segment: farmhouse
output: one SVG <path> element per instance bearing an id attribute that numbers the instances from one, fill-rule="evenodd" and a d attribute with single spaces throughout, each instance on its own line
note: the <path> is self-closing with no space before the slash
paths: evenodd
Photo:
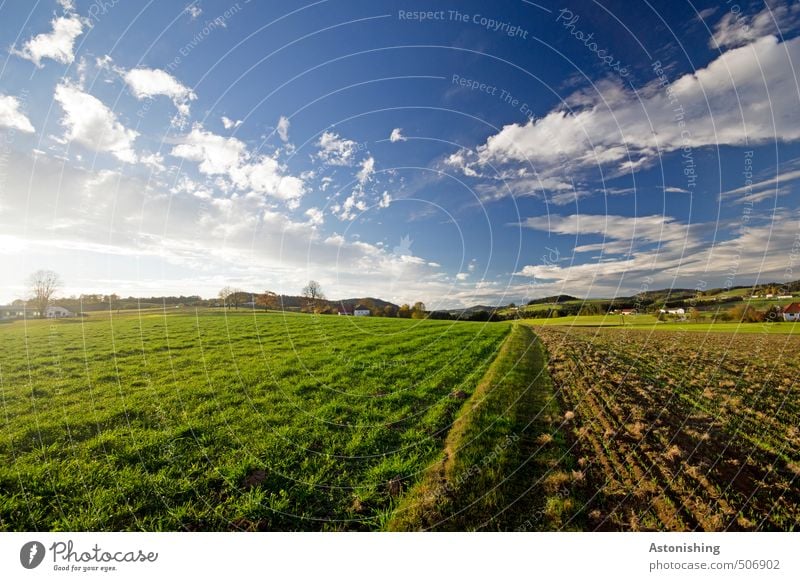
<path id="1" fill-rule="evenodd" d="M 23 306 L 0 306 L 0 320 L 23 318 L 39 318 L 39 311 L 30 308 L 26 308 Z"/>
<path id="2" fill-rule="evenodd" d="M 638 310 L 634 309 L 622 309 L 621 311 L 620 309 L 620 314 L 625 315 L 636 315 Z"/>
<path id="3" fill-rule="evenodd" d="M 45 314 L 47 318 L 61 318 L 72 317 L 75 315 L 70 311 L 64 307 L 56 306 L 48 306 L 46 309 Z"/>
<path id="4" fill-rule="evenodd" d="M 353 311 L 348 309 L 344 307 L 340 307 L 338 310 L 338 315 L 341 316 L 351 316 L 353 315 Z"/>
<path id="5" fill-rule="evenodd" d="M 783 308 L 782 312 L 784 321 L 800 321 L 800 302 L 795 302 L 790 304 Z"/>
<path id="6" fill-rule="evenodd" d="M 683 308 L 677 308 L 675 309 L 660 309 L 660 313 L 662 313 L 674 315 L 684 315 L 685 313 L 685 309 Z"/>
<path id="7" fill-rule="evenodd" d="M 366 307 L 360 304 L 356 305 L 353 312 L 354 316 L 370 316 L 370 310 Z"/>

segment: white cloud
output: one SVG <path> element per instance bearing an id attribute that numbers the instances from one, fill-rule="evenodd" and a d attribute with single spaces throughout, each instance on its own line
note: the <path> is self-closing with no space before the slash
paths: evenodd
<path id="1" fill-rule="evenodd" d="M 348 139 L 342 138 L 334 132 L 324 131 L 317 143 L 319 150 L 316 157 L 326 164 L 336 166 L 349 166 L 353 165 L 358 146 L 356 142 Z"/>
<path id="2" fill-rule="evenodd" d="M 388 208 L 392 201 L 392 196 L 386 191 L 384 191 L 377 205 L 381 208 Z"/>
<path id="3" fill-rule="evenodd" d="M 77 15 L 72 15 L 52 19 L 52 32 L 39 34 L 25 42 L 21 50 L 12 50 L 13 54 L 31 61 L 38 67 L 43 67 L 41 60 L 47 58 L 63 64 L 71 64 L 74 60 L 74 41 L 83 33 L 83 23 Z"/>
<path id="4" fill-rule="evenodd" d="M 800 15 L 800 5 L 796 1 L 789 4 L 775 3 L 771 8 L 768 4 L 762 11 L 752 15 L 746 15 L 730 10 L 726 12 L 714 28 L 714 33 L 709 41 L 709 47 L 713 49 L 741 46 L 768 35 L 786 34 L 798 25 L 798 19 Z"/>
<path id="5" fill-rule="evenodd" d="M 457 274 L 456 275 L 456 279 L 460 281 L 464 281 L 468 279 L 469 278 L 469 274 L 467 273 L 461 272 Z"/>
<path id="6" fill-rule="evenodd" d="M 203 173 L 210 176 L 222 176 L 228 179 L 237 190 L 248 190 L 273 197 L 294 204 L 307 192 L 304 181 L 300 178 L 287 174 L 287 169 L 274 158 L 267 156 L 254 156 L 248 151 L 245 143 L 237 138 L 220 136 L 204 130 L 200 124 L 195 124 L 189 134 L 183 137 L 182 143 L 173 148 L 171 155 L 198 163 L 198 169 Z"/>
<path id="7" fill-rule="evenodd" d="M 172 149 L 171 155 L 198 163 L 200 172 L 209 175 L 229 174 L 233 170 L 241 165 L 248 156 L 245 143 L 233 137 L 226 138 L 204 130 L 201 124 L 195 124 L 190 133 L 183 138 L 181 143 Z"/>
<path id="8" fill-rule="evenodd" d="M 124 76 L 124 80 L 136 98 L 140 100 L 161 95 L 169 97 L 172 101 L 181 117 L 187 117 L 190 112 L 189 102 L 197 98 L 196 94 L 189 88 L 185 86 L 167 72 L 157 69 L 138 68 L 127 71 Z"/>
<path id="9" fill-rule="evenodd" d="M 563 236 L 567 244 L 574 244 L 578 237 L 592 236 L 601 237 L 602 241 L 578 244 L 570 253 L 561 252 L 563 259 L 555 263 L 543 261 L 539 264 L 527 265 L 514 274 L 531 278 L 550 289 L 570 289 L 570 294 L 601 293 L 618 292 L 618 285 L 628 293 L 641 281 L 647 279 L 649 288 L 672 286 L 693 286 L 702 280 L 713 286 L 748 284 L 757 276 L 771 281 L 785 275 L 786 259 L 796 241 L 798 220 L 788 210 L 775 220 L 769 213 L 762 216 L 752 213 L 746 229 L 738 222 L 727 224 L 710 223 L 684 224 L 671 217 L 658 215 L 631 217 L 611 215 L 578 215 L 529 218 L 521 225 L 553 234 L 552 246 L 559 247 L 559 236 Z M 584 261 L 582 255 L 595 253 Z"/>
<path id="10" fill-rule="evenodd" d="M 374 173 L 374 168 L 375 162 L 374 158 L 370 156 L 362 161 L 360 169 L 356 176 L 358 180 L 359 184 L 363 185 L 371 178 Z"/>
<path id="11" fill-rule="evenodd" d="M 684 188 L 677 187 L 673 186 L 667 186 L 663 188 L 666 193 L 683 193 L 687 194 L 692 192 Z"/>
<path id="12" fill-rule="evenodd" d="M 315 207 L 312 207 L 305 211 L 305 215 L 309 217 L 311 224 L 316 225 L 322 225 L 324 222 L 324 216 L 323 211 Z"/>
<path id="13" fill-rule="evenodd" d="M 242 125 L 242 120 L 233 120 L 225 116 L 222 116 L 221 119 L 224 128 L 228 130 L 231 129 L 235 129 Z"/>
<path id="14" fill-rule="evenodd" d="M 35 131 L 33 126 L 25 114 L 20 111 L 20 102 L 16 97 L 4 95 L 0 95 L 0 127 L 4 127 L 21 131 L 25 133 L 32 133 Z"/>
<path id="15" fill-rule="evenodd" d="M 196 20 L 203 12 L 196 2 L 192 3 L 185 8 L 185 12 L 190 16 L 191 20 Z"/>
<path id="16" fill-rule="evenodd" d="M 142 154 L 139 158 L 139 162 L 144 165 L 151 168 L 154 171 L 162 172 L 166 169 L 163 163 L 164 159 L 162 155 L 158 153 L 150 153 L 148 154 Z"/>
<path id="17" fill-rule="evenodd" d="M 408 139 L 401 133 L 403 129 L 399 128 L 394 128 L 391 133 L 390 138 L 390 142 L 394 143 L 396 142 L 405 141 Z"/>
<path id="18" fill-rule="evenodd" d="M 743 194 L 750 195 L 756 190 L 761 190 L 765 188 L 772 187 L 773 196 L 781 183 L 787 182 L 796 180 L 800 178 L 800 170 L 791 170 L 776 175 L 773 177 L 751 184 L 721 193 L 721 198 L 737 196 Z"/>
<path id="19" fill-rule="evenodd" d="M 502 177 L 513 180 L 531 180 L 532 167 L 536 167 L 536 179 L 551 179 L 562 185 L 600 167 L 615 166 L 615 172 L 627 173 L 655 162 L 661 154 L 688 148 L 722 145 L 737 146 L 774 141 L 795 141 L 800 139 L 800 110 L 794 76 L 786 74 L 800 58 L 800 37 L 784 42 L 768 35 L 749 45 L 727 51 L 704 68 L 678 78 L 665 86 L 654 82 L 635 93 L 618 87 L 613 90 L 607 87 L 575 111 L 556 109 L 539 119 L 507 125 L 472 152 L 462 150 L 451 156 L 446 163 L 460 168 L 468 175 L 480 177 L 491 168 L 499 168 Z M 614 94 L 610 105 L 602 99 L 608 93 Z M 676 108 L 680 108 L 683 118 L 676 121 Z M 614 170 L 605 170 L 605 176 L 614 175 Z"/>
<path id="20" fill-rule="evenodd" d="M 59 84 L 55 92 L 55 100 L 59 102 L 64 112 L 61 122 L 66 129 L 65 140 L 76 142 L 94 151 L 111 153 L 123 162 L 133 163 L 137 159 L 132 145 L 139 133 L 123 126 L 112 111 L 97 98 L 74 87 L 66 84 Z"/>
<path id="21" fill-rule="evenodd" d="M 286 143 L 289 139 L 288 133 L 290 125 L 290 122 L 288 118 L 282 115 L 279 119 L 277 127 L 277 132 L 282 142 Z"/>

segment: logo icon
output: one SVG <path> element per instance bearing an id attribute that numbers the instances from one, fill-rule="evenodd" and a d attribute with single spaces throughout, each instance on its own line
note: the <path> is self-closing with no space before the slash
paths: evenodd
<path id="1" fill-rule="evenodd" d="M 20 561 L 23 567 L 27 569 L 33 569 L 39 566 L 45 557 L 45 548 L 43 544 L 37 541 L 32 541 L 24 544 L 20 551 Z"/>

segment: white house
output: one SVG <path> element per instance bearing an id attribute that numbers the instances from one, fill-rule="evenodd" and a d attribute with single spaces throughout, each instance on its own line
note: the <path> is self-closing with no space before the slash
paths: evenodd
<path id="1" fill-rule="evenodd" d="M 661 314 L 662 313 L 674 315 L 684 315 L 685 313 L 685 309 L 683 308 L 678 308 L 676 309 L 660 309 Z"/>
<path id="2" fill-rule="evenodd" d="M 48 306 L 45 312 L 46 318 L 63 318 L 72 317 L 75 315 L 70 311 L 64 307 L 56 306 Z"/>
<path id="3" fill-rule="evenodd" d="M 354 308 L 353 312 L 354 316 L 370 316 L 370 310 L 364 306 L 360 304 L 359 304 L 354 307 Z"/>
<path id="4" fill-rule="evenodd" d="M 784 321 L 792 321 L 790 322 L 800 321 L 800 302 L 796 302 L 790 304 L 783 308 L 782 312 Z"/>

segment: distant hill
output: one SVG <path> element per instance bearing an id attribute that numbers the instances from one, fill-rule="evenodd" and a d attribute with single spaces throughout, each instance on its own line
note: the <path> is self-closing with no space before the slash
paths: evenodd
<path id="1" fill-rule="evenodd" d="M 546 312 L 556 310 L 563 314 L 575 311 L 587 312 L 592 309 L 602 312 L 613 309 L 630 308 L 651 308 L 655 305 L 672 307 L 685 306 L 696 306 L 701 309 L 717 308 L 745 300 L 759 302 L 749 298 L 754 294 L 767 303 L 766 295 L 800 295 L 800 279 L 786 283 L 764 283 L 756 285 L 741 285 L 728 288 L 712 288 L 699 292 L 695 289 L 675 288 L 648 290 L 638 295 L 603 298 L 580 299 L 568 294 L 559 294 L 531 300 L 512 310 L 509 305 L 487 305 L 481 304 L 463 308 L 441 309 L 435 313 L 467 318 L 482 311 L 488 313 L 497 312 L 504 316 L 516 316 L 534 311 Z M 205 299 L 198 296 L 126 297 L 96 294 L 57 299 L 53 304 L 65 307 L 75 312 L 174 307 L 219 307 L 223 302 L 218 298 Z M 399 305 L 374 297 L 363 297 L 320 301 L 321 305 L 334 312 L 342 308 L 350 310 L 361 303 L 376 314 L 388 307 L 399 309 Z M 280 295 L 274 297 L 274 306 L 288 310 L 300 310 L 308 306 L 308 298 L 294 295 Z M 236 293 L 235 302 L 239 308 L 252 308 L 252 301 L 260 294 L 242 291 Z"/>
<path id="2" fill-rule="evenodd" d="M 534 299 L 527 302 L 527 305 L 544 304 L 555 304 L 563 302 L 579 300 L 575 297 L 570 295 L 560 294 L 562 295 L 555 295 L 538 299 Z"/>

